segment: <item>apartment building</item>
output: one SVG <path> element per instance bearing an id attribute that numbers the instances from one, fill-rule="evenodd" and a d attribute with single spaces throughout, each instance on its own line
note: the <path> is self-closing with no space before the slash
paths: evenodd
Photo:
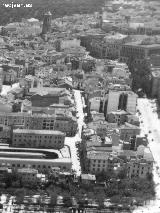
<path id="1" fill-rule="evenodd" d="M 146 178 L 148 174 L 152 174 L 153 168 L 154 159 L 151 151 L 149 147 L 146 147 L 142 145 L 140 146 L 139 146 L 137 150 L 137 154 L 136 158 L 133 159 L 133 158 L 127 163 L 128 175 L 129 178 L 136 177 L 142 178 Z"/>
<path id="2" fill-rule="evenodd" d="M 117 123 L 118 125 L 123 124 L 124 124 L 126 120 L 126 115 L 129 114 L 125 111 L 123 110 L 119 110 L 115 112 L 114 111 L 109 113 L 106 117 L 107 121 L 110 123 Z"/>
<path id="3" fill-rule="evenodd" d="M 151 87 L 151 96 L 154 98 L 158 97 L 159 98 L 160 83 L 160 68 L 154 68 L 152 69 L 151 78 L 151 84 L 152 82 Z"/>
<path id="4" fill-rule="evenodd" d="M 130 91 L 121 91 L 113 90 L 109 90 L 108 99 L 107 97 L 108 102 L 107 107 L 107 114 L 113 111 L 122 110 L 123 110 L 129 113 L 134 114 L 136 113 L 136 111 L 137 96 L 134 92 Z"/>
<path id="5" fill-rule="evenodd" d="M 130 124 L 126 122 L 125 124 L 121 126 L 119 130 L 120 132 L 120 139 L 127 141 L 129 141 L 131 137 L 135 137 L 140 134 L 140 128 L 138 126 Z"/>
<path id="6" fill-rule="evenodd" d="M 140 42 L 139 41 L 135 42 L 131 42 L 129 43 L 123 44 L 120 52 L 120 59 L 121 61 L 126 63 L 127 62 L 129 58 L 133 58 L 137 64 L 141 62 L 149 57 L 154 54 L 160 54 L 160 44 L 155 41 L 152 42 L 148 40 L 145 40 Z"/>
<path id="7" fill-rule="evenodd" d="M 10 127 L 4 125 L 0 125 L 0 138 L 4 139 L 5 138 L 10 138 L 11 134 L 11 130 Z"/>
<path id="8" fill-rule="evenodd" d="M 112 170 L 116 171 L 123 167 L 123 160 L 119 158 L 116 156 L 112 156 L 112 154 L 111 153 L 101 152 L 92 152 L 87 155 L 88 163 L 88 172 L 90 172 L 92 174 L 96 174 L 101 172 L 114 171 Z"/>
<path id="9" fill-rule="evenodd" d="M 142 159 L 138 159 L 138 160 L 133 159 L 128 163 L 127 167 L 128 171 L 128 177 L 130 178 L 134 177 L 145 178 L 147 177 L 147 174 L 151 174 L 153 169 L 153 162 L 147 162 L 146 160 Z"/>
<path id="10" fill-rule="evenodd" d="M 68 136 L 73 136 L 76 134 L 78 126 L 77 121 L 75 117 L 64 114 L 56 114 L 50 115 L 42 114 L 38 114 L 18 113 L 0 113 L 0 124 L 2 124 L 8 126 L 14 126 L 14 128 L 28 129 L 47 130 L 55 130 L 64 132 Z"/>
<path id="11" fill-rule="evenodd" d="M 36 169 L 40 172 L 44 173 L 50 171 L 52 167 L 58 167 L 63 171 L 71 171 L 72 165 L 72 163 L 71 158 L 67 158 L 49 159 L 34 159 L 20 158 L 18 157 L 14 158 L 0 157 L 0 165 L 10 165 L 11 168 L 16 171 L 21 168 L 28 168 L 29 165 L 30 167 L 31 168 Z"/>
<path id="12" fill-rule="evenodd" d="M 37 176 L 38 172 L 38 170 L 29 168 L 22 168 L 17 170 L 18 176 L 22 181 L 24 183 L 36 183 L 38 180 Z"/>
<path id="13" fill-rule="evenodd" d="M 47 148 L 60 149 L 64 147 L 65 134 L 59 131 L 47 130 L 41 130 L 23 129 L 14 129 L 13 132 L 12 142 L 12 146 L 17 147 L 37 148 Z"/>

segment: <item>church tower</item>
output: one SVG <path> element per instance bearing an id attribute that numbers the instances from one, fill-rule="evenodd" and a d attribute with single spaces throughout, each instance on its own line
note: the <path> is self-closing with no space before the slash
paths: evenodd
<path id="1" fill-rule="evenodd" d="M 42 34 L 46 34 L 51 31 L 51 25 L 52 15 L 50 11 L 44 14 L 43 26 L 42 30 Z"/>

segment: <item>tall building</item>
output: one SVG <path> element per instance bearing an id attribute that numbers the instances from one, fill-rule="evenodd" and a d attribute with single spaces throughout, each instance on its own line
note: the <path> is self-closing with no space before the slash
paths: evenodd
<path id="1" fill-rule="evenodd" d="M 134 92 L 130 91 L 124 91 L 110 90 L 108 95 L 108 99 L 107 114 L 114 111 L 120 110 L 124 110 L 129 113 L 134 114 L 135 114 L 136 110 L 137 96 Z"/>
<path id="2" fill-rule="evenodd" d="M 45 34 L 51 31 L 51 25 L 52 15 L 50 11 L 44 14 L 43 26 L 42 30 L 42 34 Z"/>

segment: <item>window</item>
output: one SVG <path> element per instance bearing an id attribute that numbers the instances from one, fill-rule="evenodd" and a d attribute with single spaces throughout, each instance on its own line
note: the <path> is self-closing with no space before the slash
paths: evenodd
<path id="1" fill-rule="evenodd" d="M 20 164 L 17 164 L 17 167 L 20 167 Z"/>
<path id="2" fill-rule="evenodd" d="M 43 164 L 43 168 L 46 168 L 45 164 L 44 166 Z"/>
<path id="3" fill-rule="evenodd" d="M 15 164 L 12 164 L 12 167 L 15 167 Z"/>

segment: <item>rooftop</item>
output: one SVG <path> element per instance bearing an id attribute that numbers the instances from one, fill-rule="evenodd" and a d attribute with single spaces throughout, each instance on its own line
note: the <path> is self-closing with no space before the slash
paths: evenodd
<path id="1" fill-rule="evenodd" d="M 38 170 L 29 168 L 21 168 L 23 169 L 18 169 L 17 172 L 20 173 L 26 173 L 29 174 L 27 173 L 36 174 L 38 173 Z"/>
<path id="2" fill-rule="evenodd" d="M 82 174 L 81 176 L 82 180 L 85 180 L 96 181 L 96 179 L 95 175 L 87 174 Z"/>
<path id="3" fill-rule="evenodd" d="M 144 48 L 149 49 L 151 48 L 158 49 L 160 48 L 160 43 L 154 43 L 142 44 L 141 42 L 137 41 L 135 42 L 130 42 L 123 45 L 126 46 L 131 46 Z"/>
<path id="4" fill-rule="evenodd" d="M 66 134 L 60 131 L 50 130 L 39 130 L 25 129 L 14 129 L 13 131 L 14 135 L 15 133 L 18 134 L 33 134 L 48 135 L 63 135 L 63 136 Z"/>
<path id="5" fill-rule="evenodd" d="M 0 162 L 4 162 L 2 163 L 8 162 L 12 163 L 14 161 L 19 162 L 34 163 L 32 162 L 37 163 L 41 163 L 39 164 L 44 163 L 44 164 L 47 163 L 61 163 L 66 164 L 70 163 L 71 165 L 72 161 L 71 158 L 66 158 L 50 159 L 33 159 L 17 158 L 10 158 L 0 157 Z"/>

